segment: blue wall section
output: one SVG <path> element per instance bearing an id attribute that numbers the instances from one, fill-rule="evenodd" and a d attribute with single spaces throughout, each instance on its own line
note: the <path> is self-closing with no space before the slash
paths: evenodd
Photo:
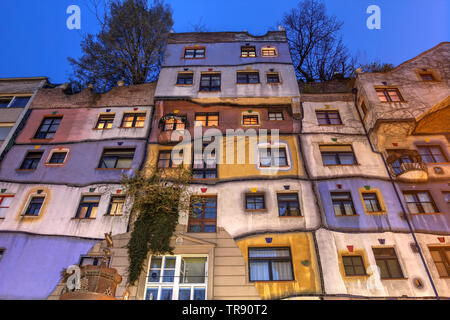
<path id="1" fill-rule="evenodd" d="M 0 232 L 0 248 L 6 249 L 3 257 L 0 261 L 0 299 L 46 299 L 55 289 L 61 278 L 61 272 L 69 266 L 79 262 L 80 255 L 85 255 L 98 240 L 92 240 L 76 238 L 34 235 L 19 233 Z"/>

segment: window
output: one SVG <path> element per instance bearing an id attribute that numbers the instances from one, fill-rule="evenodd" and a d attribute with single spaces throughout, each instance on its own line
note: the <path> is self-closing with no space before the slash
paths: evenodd
<path id="1" fill-rule="evenodd" d="M 264 210 L 265 208 L 265 202 L 264 195 L 262 194 L 246 194 L 246 209 L 249 210 Z"/>
<path id="2" fill-rule="evenodd" d="M 9 126 L 1 124 L 0 127 L 0 146 L 2 141 L 6 140 L 7 137 L 13 127 L 14 126 Z"/>
<path id="3" fill-rule="evenodd" d="M 260 81 L 259 76 L 259 72 L 237 72 L 237 83 L 240 84 L 258 84 Z"/>
<path id="4" fill-rule="evenodd" d="M 398 89 L 394 88 L 390 89 L 382 88 L 378 88 L 380 89 L 376 89 L 377 94 L 381 102 L 397 102 L 404 101 Z"/>
<path id="5" fill-rule="evenodd" d="M 187 59 L 194 59 L 205 58 L 205 48 L 186 48 L 184 52 L 184 58 Z"/>
<path id="6" fill-rule="evenodd" d="M 15 97 L 10 106 L 8 107 L 12 108 L 16 107 L 18 108 L 22 108 L 26 107 L 26 106 L 31 98 L 31 97 L 27 96 L 29 97 Z"/>
<path id="7" fill-rule="evenodd" d="M 323 165 L 327 166 L 332 165 L 356 165 L 356 159 L 352 149 L 351 145 L 320 145 L 320 150 L 322 157 Z"/>
<path id="8" fill-rule="evenodd" d="M 110 259 L 109 257 L 101 256 L 82 256 L 80 259 L 79 266 L 82 267 L 88 265 L 98 266 L 102 265 L 103 261 L 104 263 L 105 261 L 106 267 L 109 267 Z"/>
<path id="9" fill-rule="evenodd" d="M 434 213 L 438 212 L 437 208 L 431 196 L 428 191 L 403 191 L 404 196 L 410 213 Z"/>
<path id="10" fill-rule="evenodd" d="M 398 175 L 402 173 L 403 171 L 402 166 L 400 166 L 404 163 L 412 163 L 412 161 L 411 157 L 407 155 L 404 155 L 394 161 L 391 165 L 392 169 L 393 169 L 395 174 Z"/>
<path id="11" fill-rule="evenodd" d="M 67 152 L 53 152 L 50 159 L 49 158 L 48 164 L 60 164 L 64 163 L 65 160 L 67 155 Z"/>
<path id="12" fill-rule="evenodd" d="M 193 179 L 213 179 L 217 178 L 217 166 L 216 155 L 214 151 L 208 154 L 204 153 L 204 149 L 200 152 L 194 152 L 193 168 L 192 173 L 193 171 Z"/>
<path id="13" fill-rule="evenodd" d="M 145 113 L 125 113 L 123 118 L 121 127 L 124 128 L 140 128 L 144 127 L 146 115 Z"/>
<path id="14" fill-rule="evenodd" d="M 198 197 L 191 202 L 192 211 L 189 217 L 188 232 L 216 232 L 217 201 L 217 197 Z"/>
<path id="15" fill-rule="evenodd" d="M 26 216 L 38 216 L 41 208 L 44 201 L 45 197 L 41 196 L 33 196 L 30 201 L 26 210 L 24 214 Z"/>
<path id="16" fill-rule="evenodd" d="M 192 85 L 193 83 L 193 73 L 191 72 L 187 72 L 183 73 L 182 72 L 178 73 L 176 85 Z"/>
<path id="17" fill-rule="evenodd" d="M 186 126 L 186 117 L 182 116 L 166 116 L 162 118 L 163 126 L 163 131 L 180 130 L 184 130 Z"/>
<path id="18" fill-rule="evenodd" d="M 332 191 L 331 196 L 334 212 L 336 216 L 347 216 L 356 215 L 356 211 L 355 211 L 351 195 L 349 192 L 333 192 Z"/>
<path id="19" fill-rule="evenodd" d="M 60 124 L 62 117 L 45 117 L 43 121 L 38 130 L 34 138 L 37 139 L 49 139 L 53 138 Z"/>
<path id="20" fill-rule="evenodd" d="M 0 218 L 5 218 L 7 212 L 11 204 L 14 197 L 14 195 L 0 195 Z"/>
<path id="21" fill-rule="evenodd" d="M 76 218 L 89 219 L 94 219 L 96 215 L 99 204 L 100 198 L 100 196 L 83 196 L 76 214 Z"/>
<path id="22" fill-rule="evenodd" d="M 242 121 L 243 125 L 259 125 L 259 116 L 257 115 L 243 115 L 243 119 Z"/>
<path id="23" fill-rule="evenodd" d="M 8 107 L 8 106 L 13 98 L 14 97 L 0 97 L 0 108 L 4 108 Z"/>
<path id="24" fill-rule="evenodd" d="M 125 196 L 111 196 L 111 198 L 106 215 L 117 216 L 122 215 L 122 212 L 125 201 Z"/>
<path id="25" fill-rule="evenodd" d="M 249 277 L 251 281 L 290 281 L 294 280 L 292 266 L 292 262 L 290 248 L 248 248 Z"/>
<path id="26" fill-rule="evenodd" d="M 279 73 L 267 73 L 267 83 L 272 84 L 280 83 Z"/>
<path id="27" fill-rule="evenodd" d="M 448 246 L 443 246 L 441 247 L 429 247 L 430 252 L 433 260 L 437 269 L 438 273 L 441 278 L 445 278 L 450 277 L 450 247 Z"/>
<path id="28" fill-rule="evenodd" d="M 283 113 L 281 112 L 269 112 L 268 115 L 270 121 L 283 120 L 284 120 Z"/>
<path id="29" fill-rule="evenodd" d="M 277 52 L 276 48 L 272 47 L 263 47 L 261 51 L 263 57 L 272 57 L 277 56 Z"/>
<path id="30" fill-rule="evenodd" d="M 338 125 L 342 124 L 342 122 L 338 111 L 316 111 L 316 115 L 319 125 Z"/>
<path id="31" fill-rule="evenodd" d="M 255 46 L 242 46 L 241 49 L 241 57 L 246 58 L 252 57 L 256 57 L 256 50 Z"/>
<path id="32" fill-rule="evenodd" d="M 421 79 L 425 82 L 431 82 L 436 80 L 433 75 L 432 73 L 420 73 L 420 75 Z"/>
<path id="33" fill-rule="evenodd" d="M 1 248 L 0 251 L 0 261 L 1 261 L 4 255 L 5 249 Z"/>
<path id="34" fill-rule="evenodd" d="M 104 150 L 100 161 L 99 168 L 115 168 L 119 169 L 127 168 L 131 168 L 132 163 L 134 156 L 135 149 L 106 149 Z"/>
<path id="35" fill-rule="evenodd" d="M 417 148 L 422 158 L 424 163 L 443 163 L 448 162 L 448 160 L 442 150 L 440 146 L 436 145 L 428 145 L 426 146 L 417 146 Z"/>
<path id="36" fill-rule="evenodd" d="M 448 205 L 450 205 L 450 191 L 445 191 L 443 192 L 444 200 Z"/>
<path id="37" fill-rule="evenodd" d="M 221 87 L 221 75 L 218 73 L 213 74 L 207 73 L 209 74 L 203 74 L 201 75 L 200 86 L 200 91 L 220 91 Z"/>
<path id="38" fill-rule="evenodd" d="M 23 161 L 21 167 L 20 165 L 20 169 L 25 170 L 35 170 L 43 154 L 43 152 L 28 152 Z"/>
<path id="39" fill-rule="evenodd" d="M 394 248 L 373 248 L 373 252 L 375 257 L 376 263 L 380 270 L 381 279 L 393 279 L 404 278 L 398 259 L 395 252 Z"/>
<path id="40" fill-rule="evenodd" d="M 366 274 L 365 268 L 362 256 L 356 255 L 352 256 L 342 256 L 342 259 L 344 267 L 345 275 L 348 276 L 365 276 Z"/>
<path id="41" fill-rule="evenodd" d="M 150 261 L 146 287 L 146 293 L 145 300 L 206 300 L 207 272 L 207 257 L 197 256 L 180 256 L 152 256 Z"/>
<path id="42" fill-rule="evenodd" d="M 278 147 L 280 148 L 274 147 L 265 147 L 263 148 L 259 148 L 260 166 L 261 167 L 287 167 L 288 165 L 286 149 L 285 147 Z"/>
<path id="43" fill-rule="evenodd" d="M 373 193 L 362 193 L 362 197 L 364 202 L 365 208 L 367 212 L 381 212 L 382 210 L 376 193 L 372 192 Z"/>
<path id="44" fill-rule="evenodd" d="M 163 168 L 176 168 L 178 165 L 172 161 L 172 151 L 170 150 L 168 151 L 161 151 L 159 152 L 158 161 L 158 168 L 162 169 Z M 182 160 L 182 156 L 180 154 L 180 160 Z"/>
<path id="45" fill-rule="evenodd" d="M 300 212 L 298 196 L 296 193 L 290 193 L 288 194 L 277 194 L 277 195 L 279 214 L 280 217 L 291 216 L 301 216 L 301 212 Z"/>
<path id="46" fill-rule="evenodd" d="M 114 114 L 109 114 L 105 115 L 100 115 L 99 117 L 95 128 L 98 129 L 111 129 L 115 116 Z"/>
<path id="47" fill-rule="evenodd" d="M 195 118 L 195 126 L 213 127 L 217 127 L 219 122 L 219 114 L 217 113 L 196 113 Z"/>

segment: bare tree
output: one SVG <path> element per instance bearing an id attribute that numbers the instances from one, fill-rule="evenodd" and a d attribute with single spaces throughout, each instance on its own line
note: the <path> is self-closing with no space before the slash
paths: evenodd
<path id="1" fill-rule="evenodd" d="M 90 34 L 85 35 L 81 43 L 82 55 L 79 59 L 70 58 L 68 59 L 73 69 L 72 81 L 76 90 L 80 89 L 92 83 L 97 92 L 105 92 L 115 85 L 118 80 L 123 80 L 128 84 L 138 84 L 156 80 L 160 69 L 166 40 L 173 23 L 171 7 L 158 0 L 154 0 L 152 7 L 148 5 L 146 0 L 92 0 L 95 15 L 99 22 L 101 28 L 98 34 L 94 35 Z M 99 3 L 103 3 L 103 13 L 99 13 Z"/>
<path id="2" fill-rule="evenodd" d="M 376 61 L 373 62 L 365 64 L 361 64 L 360 67 L 363 72 L 370 72 L 368 73 L 377 72 L 382 72 L 384 73 L 389 71 L 395 68 L 393 64 L 387 63 L 383 63 Z"/>
<path id="3" fill-rule="evenodd" d="M 282 20 L 281 25 L 285 28 L 296 72 L 298 78 L 305 81 L 310 82 L 317 80 L 324 81 L 330 80 L 338 74 L 344 76 L 348 76 L 352 74 L 354 70 L 355 58 L 352 57 L 343 43 L 342 38 L 338 33 L 342 27 L 343 23 L 337 20 L 336 17 L 327 15 L 325 6 L 321 0 L 301 0 L 297 8 L 293 8 L 290 12 L 285 14 Z"/>

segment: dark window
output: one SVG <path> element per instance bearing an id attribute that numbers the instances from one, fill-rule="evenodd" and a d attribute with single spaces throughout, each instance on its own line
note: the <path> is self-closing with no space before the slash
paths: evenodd
<path id="1" fill-rule="evenodd" d="M 428 145 L 426 146 L 417 146 L 417 148 L 422 158 L 424 163 L 443 163 L 448 162 L 448 160 L 442 150 L 440 146 L 436 145 Z"/>
<path id="2" fill-rule="evenodd" d="M 109 257 L 99 256 L 94 256 L 96 257 L 90 256 L 84 256 L 80 258 L 80 261 L 79 265 L 80 267 L 88 265 L 99 266 L 105 261 L 106 267 L 109 267 L 110 259 Z"/>
<path id="3" fill-rule="evenodd" d="M 278 148 L 272 147 L 274 148 L 260 148 L 259 150 L 260 162 L 260 166 L 263 167 L 284 167 L 288 166 L 286 148 L 282 147 Z"/>
<path id="4" fill-rule="evenodd" d="M 202 74 L 201 76 L 200 87 L 200 91 L 220 91 L 221 87 L 221 75 L 216 73 L 217 74 Z"/>
<path id="5" fill-rule="evenodd" d="M 316 115 L 319 125 L 338 125 L 342 124 L 342 122 L 338 111 L 316 111 Z"/>
<path id="6" fill-rule="evenodd" d="M 277 194 L 278 206 L 279 212 L 279 216 L 283 217 L 286 216 L 301 216 L 301 212 L 300 212 L 298 196 L 296 193 L 292 193 L 287 194 Z"/>
<path id="7" fill-rule="evenodd" d="M 241 57 L 245 58 L 252 57 L 256 57 L 256 50 L 255 46 L 242 46 L 241 49 Z"/>
<path id="8" fill-rule="evenodd" d="M 28 152 L 21 165 L 20 169 L 29 170 L 35 170 L 42 156 L 43 152 Z"/>
<path id="9" fill-rule="evenodd" d="M 269 120 L 273 121 L 274 120 L 284 120 L 283 113 L 281 112 L 269 112 L 268 114 Z"/>
<path id="10" fill-rule="evenodd" d="M 403 171 L 402 167 L 400 166 L 404 163 L 412 163 L 412 161 L 411 157 L 407 155 L 404 155 L 394 161 L 391 165 L 392 169 L 393 169 L 395 174 L 398 175 L 402 173 Z"/>
<path id="11" fill-rule="evenodd" d="M 450 191 L 445 191 L 444 193 L 443 191 L 444 200 L 446 203 L 450 205 Z"/>
<path id="12" fill-rule="evenodd" d="M 99 168 L 131 168 L 132 163 L 134 156 L 135 148 L 131 149 L 105 149 L 103 153 L 100 161 Z"/>
<path id="13" fill-rule="evenodd" d="M 191 202 L 192 210 L 189 219 L 189 224 L 188 228 L 189 232 L 216 232 L 217 203 L 217 197 L 199 197 Z"/>
<path id="14" fill-rule="evenodd" d="M 178 166 L 177 164 L 172 161 L 171 155 L 172 151 L 161 151 L 159 152 L 158 161 L 158 168 L 174 168 Z M 182 157 L 181 154 L 180 157 Z"/>
<path id="15" fill-rule="evenodd" d="M 362 193 L 362 195 L 365 206 L 367 212 L 378 212 L 382 211 L 381 208 L 378 198 L 376 193 Z"/>
<path id="16" fill-rule="evenodd" d="M 243 115 L 243 125 L 258 125 L 259 123 L 259 116 L 257 115 Z"/>
<path id="17" fill-rule="evenodd" d="M 435 81 L 435 80 L 434 76 L 430 73 L 421 73 L 420 75 L 423 81 L 428 82 Z"/>
<path id="18" fill-rule="evenodd" d="M 427 191 L 403 191 L 404 196 L 409 210 L 412 213 L 433 213 L 438 212 L 437 208 L 429 192 Z"/>
<path id="19" fill-rule="evenodd" d="M 65 157 L 66 159 L 67 152 L 53 152 L 51 157 L 48 163 L 51 164 L 60 164 L 64 163 Z"/>
<path id="20" fill-rule="evenodd" d="M 99 204 L 100 198 L 100 196 L 83 196 L 76 214 L 76 218 L 95 218 Z"/>
<path id="21" fill-rule="evenodd" d="M 438 273 L 441 278 L 446 278 L 450 277 L 450 249 L 449 245 L 444 247 L 430 247 L 429 249 L 433 260 L 437 269 Z"/>
<path id="22" fill-rule="evenodd" d="M 331 145 L 327 146 L 320 146 L 320 149 L 324 166 L 331 165 L 352 165 L 356 164 L 356 159 L 351 146 L 349 145 Z"/>
<path id="23" fill-rule="evenodd" d="M 262 48 L 262 56 L 265 57 L 272 57 L 277 55 L 277 53 L 276 48 L 272 48 L 264 47 L 266 48 Z"/>
<path id="24" fill-rule="evenodd" d="M 8 107 L 8 106 L 13 98 L 14 97 L 0 97 L 0 108 L 4 108 Z"/>
<path id="25" fill-rule="evenodd" d="M 122 212 L 125 201 L 125 196 L 111 196 L 111 198 L 106 215 L 116 215 L 114 216 L 122 215 Z"/>
<path id="26" fill-rule="evenodd" d="M 380 269 L 380 274 L 382 279 L 389 279 L 404 278 L 398 259 L 395 252 L 394 248 L 373 248 L 373 251 L 377 265 Z"/>
<path id="27" fill-rule="evenodd" d="M 267 73 L 267 83 L 280 83 L 279 73 Z"/>
<path id="28" fill-rule="evenodd" d="M 217 166 L 216 155 L 214 151 L 210 152 L 209 154 L 205 153 L 203 148 L 202 152 L 194 152 L 193 169 L 192 168 L 193 175 L 193 179 L 213 179 L 217 178 Z"/>
<path id="29" fill-rule="evenodd" d="M 336 216 L 341 216 L 345 215 L 349 216 L 352 215 L 356 215 L 351 195 L 349 192 L 333 192 L 332 191 L 331 196 L 334 212 Z"/>
<path id="30" fill-rule="evenodd" d="M 290 250 L 289 248 L 248 248 L 249 277 L 251 281 L 287 281 L 294 280 L 292 265 L 292 260 Z"/>
<path id="31" fill-rule="evenodd" d="M 404 101 L 398 89 L 394 88 L 390 89 L 376 89 L 376 91 L 380 101 L 385 102 L 397 102 Z"/>
<path id="32" fill-rule="evenodd" d="M 217 113 L 196 113 L 195 118 L 195 126 L 214 127 L 218 126 L 219 120 L 219 114 Z"/>
<path id="33" fill-rule="evenodd" d="M 24 108 L 28 103 L 31 98 L 32 97 L 15 97 L 15 98 L 12 102 L 12 104 L 8 107 L 12 108 L 13 107 Z"/>
<path id="34" fill-rule="evenodd" d="M 44 201 L 45 197 L 39 197 L 35 196 L 37 197 L 32 197 L 30 202 L 24 215 L 31 216 L 38 216 L 41 208 Z"/>
<path id="35" fill-rule="evenodd" d="M 362 256 L 342 256 L 342 259 L 346 276 L 361 276 L 366 275 L 365 267 L 364 264 Z"/>
<path id="36" fill-rule="evenodd" d="M 260 82 L 259 76 L 259 72 L 237 72 L 237 83 L 240 84 L 256 84 Z"/>
<path id="37" fill-rule="evenodd" d="M 184 52 L 184 58 L 187 59 L 204 58 L 205 56 L 205 48 L 186 48 Z"/>
<path id="38" fill-rule="evenodd" d="M 0 249 L 0 262 L 1 260 L 2 259 L 4 255 L 5 249 Z"/>
<path id="39" fill-rule="evenodd" d="M 53 138 L 60 124 L 62 117 L 47 117 L 49 118 L 44 118 L 44 119 L 37 132 L 34 138 L 37 139 L 49 139 Z"/>
<path id="40" fill-rule="evenodd" d="M 114 114 L 109 114 L 107 115 L 100 115 L 96 126 L 97 129 L 111 129 L 115 116 Z"/>
<path id="41" fill-rule="evenodd" d="M 246 194 L 246 209 L 249 210 L 261 210 L 265 209 L 265 205 L 264 196 L 263 194 Z"/>
<path id="42" fill-rule="evenodd" d="M 123 118 L 121 127 L 126 128 L 140 128 L 144 127 L 146 115 L 145 113 L 125 113 Z"/>
<path id="43" fill-rule="evenodd" d="M 192 85 L 193 83 L 193 73 L 191 72 L 187 73 L 178 73 L 177 81 L 176 84 L 183 85 Z"/>

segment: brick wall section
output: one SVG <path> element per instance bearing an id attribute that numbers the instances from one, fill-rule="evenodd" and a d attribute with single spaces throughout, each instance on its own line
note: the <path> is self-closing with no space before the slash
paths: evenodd
<path id="1" fill-rule="evenodd" d="M 12 94 L 28 93 L 32 93 L 37 89 L 40 84 L 42 80 L 45 80 L 45 78 L 38 78 L 40 79 L 32 80 L 14 80 L 0 79 L 0 94 L 9 94 L 14 95 Z"/>
<path id="2" fill-rule="evenodd" d="M 153 99 L 156 86 L 156 82 L 143 84 L 119 87 L 115 87 L 108 92 L 103 94 L 97 94 L 88 88 L 76 94 L 65 94 L 62 88 L 44 89 L 40 89 L 37 94 L 30 107 L 33 109 L 44 108 L 48 109 L 57 108 L 99 107 L 128 106 L 151 105 L 155 104 Z"/>

